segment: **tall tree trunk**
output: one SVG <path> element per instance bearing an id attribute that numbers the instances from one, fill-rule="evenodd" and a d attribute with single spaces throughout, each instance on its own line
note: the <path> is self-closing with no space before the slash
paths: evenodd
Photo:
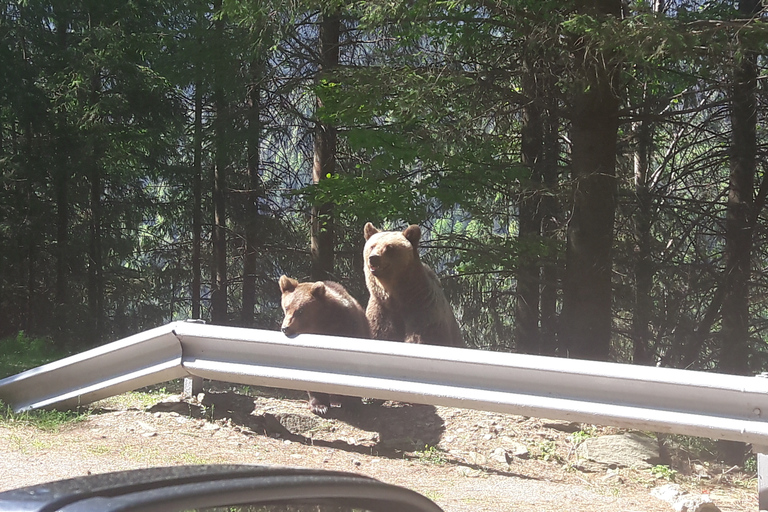
<path id="1" fill-rule="evenodd" d="M 86 155 L 90 185 L 89 253 L 88 266 L 88 303 L 94 330 L 92 343 L 101 341 L 104 333 L 104 295 L 102 249 L 102 203 L 101 198 L 103 190 L 102 173 L 99 164 L 99 148 L 98 135 L 94 133 L 89 133 L 88 155 Z M 96 72 L 91 79 L 91 104 L 95 108 L 99 86 L 99 76 Z"/>
<path id="2" fill-rule="evenodd" d="M 56 245 L 55 249 L 56 269 L 54 322 L 57 330 L 64 334 L 62 338 L 66 341 L 69 334 L 69 313 L 68 308 L 69 286 L 68 282 L 71 271 L 69 257 L 69 203 L 68 190 L 71 172 L 70 167 L 70 145 L 69 128 L 62 119 L 55 124 L 55 160 L 53 168 L 53 182 L 56 210 Z M 56 36 L 59 54 L 63 56 L 67 51 L 68 41 L 67 34 L 69 23 L 68 14 L 65 9 L 55 9 Z"/>
<path id="3" fill-rule="evenodd" d="M 582 79 L 577 82 L 573 101 L 571 134 L 573 191 L 572 208 L 567 230 L 566 266 L 564 281 L 563 313 L 564 321 L 561 332 L 571 357 L 607 361 L 610 349 L 612 292 L 611 287 L 612 257 L 611 252 L 616 201 L 616 144 L 618 128 L 618 101 L 615 90 L 616 72 L 609 56 L 587 55 L 587 49 L 577 45 L 574 55 L 581 68 Z M 613 15 L 617 17 L 621 14 L 621 0 L 583 0 L 577 3 L 581 12 L 598 16 Z"/>
<path id="4" fill-rule="evenodd" d="M 215 152 L 213 170 L 213 207 L 214 213 L 212 242 L 213 240 L 213 269 L 211 299 L 211 322 L 220 325 L 226 324 L 228 315 L 227 286 L 226 213 L 226 169 L 227 165 L 225 151 L 226 140 L 224 135 L 225 109 L 222 90 L 217 90 L 214 94 L 214 103 L 216 111 L 215 134 Z"/>
<path id="5" fill-rule="evenodd" d="M 330 279 L 333 274 L 334 260 L 334 230 L 333 205 L 329 203 L 313 205 L 311 215 L 311 279 L 315 281 Z M 320 79 L 333 80 L 332 72 L 339 64 L 339 48 L 341 21 L 340 10 L 328 13 L 323 13 L 320 28 Z M 313 179 L 315 184 L 336 172 L 336 127 L 330 123 L 317 120 L 315 125 Z M 318 98 L 318 108 L 323 106 Z"/>
<path id="6" fill-rule="evenodd" d="M 193 167 L 192 186 L 193 190 L 192 221 L 192 282 L 191 287 L 192 319 L 201 319 L 201 246 L 202 224 L 202 143 L 203 139 L 202 126 L 203 95 L 201 82 L 199 80 L 195 83 L 194 104 Z"/>
<path id="7" fill-rule="evenodd" d="M 744 374 L 749 373 L 749 285 L 751 266 L 753 227 L 751 220 L 754 203 L 754 186 L 757 150 L 756 139 L 757 107 L 756 97 L 757 83 L 757 55 L 753 52 L 745 52 L 740 62 L 736 64 L 732 88 L 731 115 L 732 134 L 730 164 L 729 189 L 726 212 L 724 296 L 722 310 L 721 350 L 719 369 L 725 373 Z M 739 13 L 745 17 L 751 17 L 760 11 L 760 0 L 742 0 L 739 4 Z"/>
<path id="8" fill-rule="evenodd" d="M 635 234 L 635 262 L 634 266 L 635 286 L 634 308 L 632 325 L 633 353 L 633 362 L 637 364 L 651 364 L 653 360 L 650 344 L 650 331 L 649 327 L 652 310 L 652 300 L 651 293 L 653 282 L 653 270 L 651 258 L 651 195 L 649 187 L 649 159 L 651 140 L 650 126 L 647 121 L 638 121 L 634 127 L 635 140 L 634 169 L 635 197 L 637 204 L 637 211 L 633 219 L 633 223 Z"/>
<path id="9" fill-rule="evenodd" d="M 746 50 L 739 63 L 735 63 L 732 91 L 731 108 L 732 139 L 731 144 L 729 188 L 726 213 L 724 293 L 722 308 L 721 348 L 719 368 L 723 373 L 748 374 L 750 370 L 749 317 L 749 289 L 754 221 L 754 186 L 757 151 L 756 129 L 757 123 L 757 54 Z M 730 464 L 742 464 L 747 450 L 742 442 L 719 442 L 718 450 L 725 461 Z M 761 6 L 760 0 L 741 0 L 739 4 L 739 14 L 747 19 L 759 13 Z"/>
<path id="10" fill-rule="evenodd" d="M 68 137 L 64 133 L 64 128 L 58 128 L 56 159 L 53 182 L 55 193 L 56 217 L 56 244 L 55 248 L 56 268 L 55 297 L 56 322 L 59 329 L 66 329 L 68 313 L 67 308 L 69 292 L 68 280 L 71 272 L 69 257 L 69 201 L 68 192 L 70 172 L 69 163 Z"/>
<path id="11" fill-rule="evenodd" d="M 261 87 L 260 82 L 261 62 L 252 63 L 253 70 L 253 83 L 249 85 L 247 104 L 248 102 L 247 155 L 248 188 L 246 199 L 245 242 L 245 250 L 243 270 L 241 325 L 246 326 L 253 326 L 254 316 L 256 285 L 256 267 L 259 242 L 259 214 L 258 203 L 261 195 L 260 158 L 261 129 L 260 118 L 261 111 L 260 96 Z"/>
<path id="12" fill-rule="evenodd" d="M 524 93 L 528 99 L 523 111 L 522 140 L 522 164 L 527 167 L 530 174 L 528 187 L 524 187 L 519 200 L 519 228 L 518 237 L 519 259 L 516 284 L 515 325 L 515 341 L 518 352 L 531 354 L 540 353 L 538 324 L 539 318 L 539 292 L 540 270 L 538 249 L 541 238 L 541 223 L 540 200 L 543 132 L 542 117 L 535 66 L 527 63 L 523 85 Z"/>
<path id="13" fill-rule="evenodd" d="M 227 126 L 229 122 L 226 101 L 222 86 L 217 84 L 214 89 L 213 100 L 216 117 L 214 123 L 213 207 L 214 211 L 213 234 L 213 269 L 211 299 L 211 320 L 213 324 L 223 325 L 227 323 L 228 317 L 228 297 L 226 231 L 226 197 L 228 152 L 227 151 Z M 224 38 L 222 19 L 215 19 L 214 24 L 215 37 Z M 214 4 L 214 12 L 219 14 L 221 9 L 221 0 L 216 0 Z M 215 83 L 221 79 L 221 74 L 216 72 Z"/>
<path id="14" fill-rule="evenodd" d="M 559 117 L 556 99 L 550 98 L 547 102 L 544 125 L 543 157 L 542 168 L 545 191 L 541 199 L 542 231 L 542 237 L 548 249 L 546 255 L 543 260 L 541 273 L 542 279 L 540 306 L 540 334 L 541 354 L 554 355 L 558 352 L 559 346 L 557 336 L 557 308 L 559 275 L 557 234 L 560 226 L 559 221 L 560 214 L 556 191 L 558 185 L 559 175 L 558 168 L 560 151 L 559 140 Z M 550 93 L 554 91 L 554 83 L 550 83 L 547 89 Z"/>
<path id="15" fill-rule="evenodd" d="M 90 164 L 90 208 L 89 231 L 88 288 L 88 305 L 94 329 L 93 334 L 95 338 L 92 342 L 101 341 L 104 327 L 103 308 L 103 299 L 102 244 L 101 230 L 102 216 L 101 212 L 102 178 L 97 162 L 93 161 Z M 88 160 L 95 160 L 95 156 L 91 155 Z"/>

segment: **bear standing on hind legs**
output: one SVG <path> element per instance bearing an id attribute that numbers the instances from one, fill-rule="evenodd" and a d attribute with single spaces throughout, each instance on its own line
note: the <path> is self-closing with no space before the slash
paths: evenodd
<path id="1" fill-rule="evenodd" d="M 279 278 L 279 284 L 282 295 L 281 304 L 285 314 L 281 329 L 284 334 L 290 337 L 300 334 L 315 334 L 341 336 L 357 338 L 370 338 L 370 331 L 364 311 L 357 301 L 339 284 L 331 281 L 320 281 L 312 283 L 301 283 L 284 275 Z M 324 393 L 309 392 L 309 406 L 313 413 L 323 416 L 327 414 L 332 402 L 342 402 L 350 405 L 355 401 L 360 402 L 359 398 L 337 396 Z"/>
<path id="2" fill-rule="evenodd" d="M 385 340 L 459 347 L 465 346 L 452 309 L 444 294 L 439 280 L 433 271 L 421 261 L 418 253 L 421 231 L 417 225 L 411 225 L 402 232 L 380 231 L 369 222 L 365 226 L 364 270 L 370 297 L 366 311 L 373 338 Z"/>

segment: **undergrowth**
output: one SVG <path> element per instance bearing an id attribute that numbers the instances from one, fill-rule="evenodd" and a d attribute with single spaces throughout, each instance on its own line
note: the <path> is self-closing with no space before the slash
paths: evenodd
<path id="1" fill-rule="evenodd" d="M 24 331 L 19 331 L 16 336 L 0 339 L 0 379 L 7 377 L 61 358 L 66 355 L 59 349 L 55 345 L 51 339 L 28 336 Z"/>

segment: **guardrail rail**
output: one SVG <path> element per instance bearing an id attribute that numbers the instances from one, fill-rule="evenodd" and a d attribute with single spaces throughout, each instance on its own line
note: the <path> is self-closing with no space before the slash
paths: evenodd
<path id="1" fill-rule="evenodd" d="M 208 325 L 194 322 L 175 322 L 0 380 L 0 398 L 17 412 L 39 408 L 71 408 L 152 384 L 157 384 L 181 377 L 225 381 L 234 383 L 322 392 L 507 413 L 751 443 L 758 456 L 758 485 L 760 510 L 768 509 L 768 394 L 768 378 L 736 376 L 684 370 L 465 349 L 313 335 L 286 338 L 281 332 Z"/>

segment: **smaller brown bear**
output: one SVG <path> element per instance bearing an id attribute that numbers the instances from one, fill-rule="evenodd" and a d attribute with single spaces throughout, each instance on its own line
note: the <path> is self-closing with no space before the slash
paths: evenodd
<path id="1" fill-rule="evenodd" d="M 378 339 L 459 347 L 465 346 L 452 309 L 443 292 L 441 284 L 434 272 L 420 260 L 418 248 L 422 232 L 418 226 L 412 224 L 402 232 L 380 231 L 369 222 L 365 226 L 364 270 L 370 297 L 366 311 L 373 338 Z"/>
<path id="2" fill-rule="evenodd" d="M 285 314 L 281 329 L 284 334 L 290 337 L 300 334 L 311 334 L 330 335 L 360 338 L 370 338 L 370 331 L 364 311 L 360 305 L 340 284 L 330 281 L 320 281 L 312 283 L 301 283 L 284 275 L 278 281 L 282 293 L 281 304 Z M 323 416 L 328 413 L 332 402 L 352 405 L 358 399 L 320 393 L 309 392 L 309 407 L 313 413 Z"/>

